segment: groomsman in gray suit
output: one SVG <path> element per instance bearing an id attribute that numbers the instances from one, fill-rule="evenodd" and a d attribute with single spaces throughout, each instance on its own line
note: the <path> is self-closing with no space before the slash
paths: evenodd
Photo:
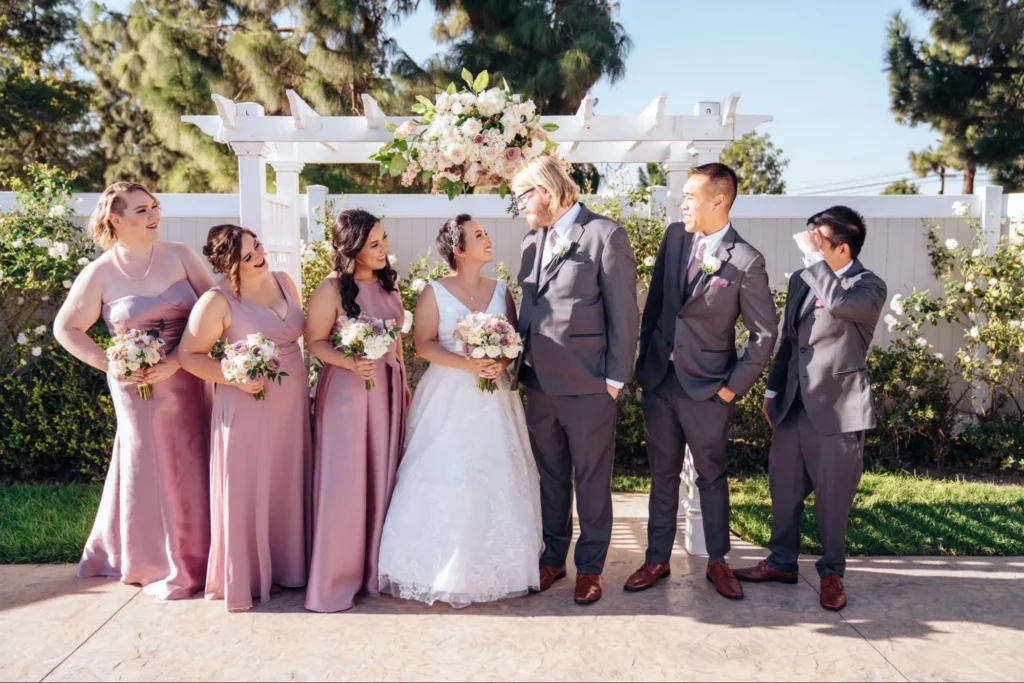
<path id="1" fill-rule="evenodd" d="M 756 582 L 771 581 L 794 584 L 798 582 L 798 559 L 804 501 L 810 492 L 815 492 L 815 510 L 823 553 L 816 566 L 820 579 L 820 604 L 828 610 L 840 611 L 847 603 L 843 582 L 848 517 L 861 476 L 865 430 L 875 428 L 876 419 L 865 361 L 887 294 L 886 284 L 857 260 L 867 235 L 862 217 L 847 206 L 834 206 L 808 219 L 811 229 L 795 236 L 807 267 L 791 276 L 779 345 L 769 374 L 763 411 L 775 431 L 769 457 L 769 478 L 773 511 L 770 556 L 755 567 L 735 571 L 739 580 Z"/>
<path id="2" fill-rule="evenodd" d="M 611 488 L 614 454 L 618 390 L 630 379 L 636 348 L 639 317 L 636 288 L 636 262 L 626 231 L 614 221 L 592 212 L 578 202 L 578 191 L 563 163 L 552 157 L 535 157 L 512 181 L 519 205 L 532 230 L 523 240 L 519 281 L 523 290 L 518 325 L 525 349 L 515 368 L 515 378 L 526 387 L 526 418 L 532 449 L 540 475 L 544 550 L 539 569 L 539 590 L 544 590 L 563 577 L 573 529 L 572 510 L 574 483 L 581 534 L 575 547 L 576 582 L 575 603 L 592 604 L 602 597 L 601 577 L 610 541 L 613 522 Z"/>
<path id="3" fill-rule="evenodd" d="M 729 212 L 737 194 L 737 175 L 726 165 L 714 163 L 696 167 L 683 188 L 683 222 L 668 225 L 658 253 L 642 318 L 636 376 L 641 389 L 648 455 L 652 472 L 646 562 L 626 581 L 626 591 L 645 590 L 670 573 L 669 561 L 676 535 L 680 480 L 686 446 L 691 450 L 696 471 L 709 561 L 706 576 L 725 598 L 742 599 L 742 588 L 724 559 L 729 549 L 729 500 L 726 454 L 728 431 L 735 409 L 735 401 L 751 389 L 770 358 L 776 334 L 776 314 L 762 255 L 742 238 L 730 222 Z M 737 320 L 740 316 L 750 335 L 746 349 L 738 356 L 735 341 Z"/>

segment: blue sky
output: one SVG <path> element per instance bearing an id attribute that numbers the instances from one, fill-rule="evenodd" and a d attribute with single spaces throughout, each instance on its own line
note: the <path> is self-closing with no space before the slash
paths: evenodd
<path id="1" fill-rule="evenodd" d="M 595 114 L 639 114 L 656 95 L 667 94 L 667 114 L 690 114 L 696 100 L 722 100 L 735 90 L 741 93 L 739 113 L 772 115 L 776 120 L 760 127 L 791 161 L 785 172 L 789 192 L 816 191 L 830 187 L 847 188 L 911 175 L 906 155 L 938 140 L 930 128 L 898 125 L 889 109 L 888 84 L 883 67 L 888 23 L 894 11 L 901 10 L 919 37 L 925 37 L 929 23 L 907 3 L 880 0 L 755 2 L 748 0 L 711 3 L 686 0 L 622 0 L 618 17 L 634 43 L 625 78 L 613 85 L 602 79 L 591 92 L 599 100 Z M 429 36 L 434 17 L 430 0 L 422 0 L 422 9 L 390 31 L 400 46 L 419 62 L 439 49 Z M 939 182 L 918 181 L 924 194 L 936 194 Z M 881 185 L 848 191 L 853 194 L 879 194 Z M 946 182 L 958 194 L 960 179 Z"/>

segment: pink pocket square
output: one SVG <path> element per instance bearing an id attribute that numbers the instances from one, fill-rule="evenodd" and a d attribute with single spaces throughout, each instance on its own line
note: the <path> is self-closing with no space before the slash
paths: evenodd
<path id="1" fill-rule="evenodd" d="M 816 309 L 820 309 L 824 308 L 824 307 L 823 303 L 819 300 L 821 299 L 815 299 L 814 308 Z"/>
<path id="2" fill-rule="evenodd" d="M 717 276 L 713 276 L 710 282 L 710 287 L 715 288 L 724 288 L 729 286 L 729 281 L 723 278 L 716 275 Z"/>

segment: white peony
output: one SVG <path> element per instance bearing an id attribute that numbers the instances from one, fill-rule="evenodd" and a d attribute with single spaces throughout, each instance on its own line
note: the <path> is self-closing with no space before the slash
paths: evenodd
<path id="1" fill-rule="evenodd" d="M 951 238 L 946 240 L 945 245 L 948 250 L 954 250 L 959 248 L 959 242 L 955 239 Z"/>
<path id="2" fill-rule="evenodd" d="M 457 116 L 460 116 L 465 113 L 466 108 L 460 101 L 452 102 L 451 108 L 451 112 Z"/>
<path id="3" fill-rule="evenodd" d="M 464 92 L 459 95 L 459 100 L 463 106 L 467 108 L 472 107 L 476 103 L 477 99 L 476 94 L 469 92 Z"/>
<path id="4" fill-rule="evenodd" d="M 449 111 L 452 103 L 451 98 L 447 93 L 442 92 L 437 95 L 435 99 L 435 108 L 438 113 L 445 113 Z"/>
<path id="5" fill-rule="evenodd" d="M 656 259 L 653 255 L 646 256 L 643 262 L 643 266 L 652 267 L 655 265 Z"/>
<path id="6" fill-rule="evenodd" d="M 445 153 L 454 165 L 460 165 L 466 161 L 468 151 L 464 145 L 459 143 L 453 143 L 446 146 Z"/>
<path id="7" fill-rule="evenodd" d="M 38 346 L 36 346 L 32 348 L 31 352 L 34 357 L 38 357 L 41 356 L 42 352 L 42 348 Z"/>
<path id="8" fill-rule="evenodd" d="M 962 217 L 967 216 L 969 212 L 970 207 L 968 203 L 963 201 L 955 201 L 952 206 L 952 211 L 955 216 Z"/>
<path id="9" fill-rule="evenodd" d="M 21 345 L 26 345 L 28 342 L 28 336 L 24 333 L 20 333 L 17 337 L 17 343 Z"/>
<path id="10" fill-rule="evenodd" d="M 38 238 L 33 240 L 33 244 L 38 247 L 43 248 L 48 248 L 52 245 L 52 241 L 48 238 Z"/>
<path id="11" fill-rule="evenodd" d="M 410 288 L 417 294 L 421 293 L 425 288 L 427 284 L 423 279 L 417 278 L 410 283 Z"/>
<path id="12" fill-rule="evenodd" d="M 461 131 L 466 135 L 471 137 L 479 134 L 482 130 L 482 124 L 478 118 L 469 118 L 461 125 Z"/>
<path id="13" fill-rule="evenodd" d="M 511 344 L 505 348 L 505 356 L 508 358 L 515 358 L 519 356 L 522 351 L 522 346 Z"/>
<path id="14" fill-rule="evenodd" d="M 484 347 L 483 347 L 487 357 L 493 359 L 498 358 L 502 356 L 502 350 L 500 346 L 494 345 L 489 345 Z"/>

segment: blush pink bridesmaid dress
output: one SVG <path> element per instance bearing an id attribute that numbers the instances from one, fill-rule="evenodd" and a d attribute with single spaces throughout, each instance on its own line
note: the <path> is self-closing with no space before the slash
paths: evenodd
<path id="1" fill-rule="evenodd" d="M 357 593 L 378 596 L 378 559 L 384 522 L 394 487 L 405 434 L 405 370 L 393 346 L 377 363 L 373 389 L 367 391 L 362 377 L 344 368 L 326 364 L 317 388 L 314 421 L 314 524 L 312 558 L 305 608 L 317 612 L 335 612 L 352 608 Z M 398 292 L 387 293 L 379 283 L 358 283 L 357 303 L 367 316 L 404 323 L 404 312 Z"/>
<path id="2" fill-rule="evenodd" d="M 142 401 L 135 385 L 108 378 L 118 424 L 112 456 L 98 513 L 78 568 L 78 578 L 102 576 L 120 579 L 125 584 L 140 584 L 146 593 L 162 599 L 184 599 L 203 589 L 210 538 L 209 515 L 209 438 L 211 394 L 209 384 L 181 369 L 168 379 L 151 386 L 151 399 Z M 101 311 L 112 334 L 116 325 L 151 331 L 163 323 L 162 335 L 170 352 L 177 346 L 197 296 L 188 279 L 181 279 L 158 296 L 130 295 L 107 302 Z"/>
<path id="3" fill-rule="evenodd" d="M 277 344 L 283 372 L 289 373 L 280 383 L 267 381 L 265 399 L 261 400 L 232 386 L 217 383 L 212 416 L 211 491 L 212 542 L 206 580 L 206 599 L 224 600 L 226 609 L 232 612 L 251 609 L 254 598 L 268 602 L 273 584 L 294 589 L 306 585 L 309 549 L 312 460 L 308 377 L 298 341 L 304 330 L 304 313 L 279 272 L 274 275 L 287 301 L 287 311 L 283 318 L 270 308 L 243 299 L 239 302 L 228 288 L 215 287 L 230 303 L 231 323 L 224 336 L 228 344 L 246 338 L 248 334 L 260 333 Z"/>

